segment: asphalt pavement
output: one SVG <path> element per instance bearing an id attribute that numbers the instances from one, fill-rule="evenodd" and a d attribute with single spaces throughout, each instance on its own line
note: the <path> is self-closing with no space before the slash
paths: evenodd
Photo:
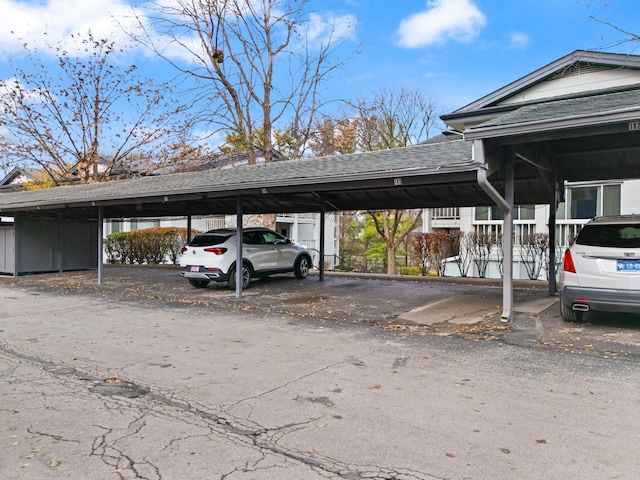
<path id="1" fill-rule="evenodd" d="M 314 276 L 300 282 L 287 275 L 257 282 L 239 299 L 223 286 L 194 290 L 173 268 L 106 268 L 104 285 L 97 286 L 94 271 L 0 278 L 0 479 L 216 479 L 235 480 L 343 478 L 348 479 L 635 479 L 640 475 L 640 440 L 634 420 L 640 412 L 637 326 L 633 317 L 590 318 L 582 325 L 564 324 L 544 286 L 524 284 L 516 290 L 516 314 L 511 327 L 499 323 L 501 290 L 497 285 L 331 276 L 321 283 Z"/>

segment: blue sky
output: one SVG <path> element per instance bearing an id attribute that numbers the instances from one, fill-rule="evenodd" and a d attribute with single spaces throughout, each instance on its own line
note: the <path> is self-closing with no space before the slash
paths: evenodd
<path id="1" fill-rule="evenodd" d="M 355 97 L 379 88 L 400 85 L 425 91 L 438 102 L 442 113 L 449 113 L 577 49 L 593 49 L 624 53 L 640 53 L 640 41 L 611 46 L 625 36 L 613 28 L 593 20 L 591 16 L 640 35 L 640 2 L 636 0 L 381 0 L 313 0 L 320 15 L 357 19 L 356 26 L 348 32 L 354 45 L 361 43 L 360 53 L 338 72 L 327 96 L 336 98 Z M 122 33 L 114 33 L 112 18 L 126 11 L 132 4 L 141 6 L 141 0 L 0 0 L 0 11 L 3 17 L 0 33 L 0 80 L 12 76 L 6 60 L 19 58 L 20 46 L 17 37 L 28 39 L 33 46 L 44 46 L 43 33 L 52 44 L 70 34 L 91 28 L 95 36 L 105 34 L 117 39 Z M 160 76 L 158 68 L 167 69 L 138 52 L 149 76 Z"/>

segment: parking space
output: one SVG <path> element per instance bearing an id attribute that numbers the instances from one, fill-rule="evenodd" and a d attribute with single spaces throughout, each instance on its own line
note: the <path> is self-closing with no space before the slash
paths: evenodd
<path id="1" fill-rule="evenodd" d="M 179 276 L 177 267 L 106 266 L 104 285 L 96 285 L 95 270 L 14 277 L 0 277 L 1 283 L 61 294 L 96 295 L 103 298 L 130 302 L 151 308 L 167 306 L 199 306 L 226 313 L 240 312 L 245 315 L 265 316 L 274 314 L 328 326 L 355 325 L 412 331 L 423 334 L 466 336 L 534 347 L 549 347 L 576 352 L 599 355 L 640 356 L 640 317 L 632 315 L 586 314 L 584 323 L 574 324 L 562 321 L 557 303 L 557 297 L 549 297 L 546 282 L 515 281 L 514 300 L 514 321 L 507 327 L 500 322 L 502 290 L 500 281 L 478 279 L 395 277 L 328 273 L 324 282 L 319 282 L 315 274 L 300 282 L 291 275 L 281 275 L 254 281 L 240 299 L 223 283 L 213 283 L 206 289 L 195 289 Z"/>

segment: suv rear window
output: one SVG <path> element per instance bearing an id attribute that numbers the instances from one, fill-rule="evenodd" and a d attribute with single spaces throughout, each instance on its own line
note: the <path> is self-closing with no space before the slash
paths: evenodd
<path id="1" fill-rule="evenodd" d="M 601 224 L 593 224 L 587 225 L 580 231 L 576 240 L 576 244 L 604 247 L 631 248 L 640 248 L 640 224 L 615 224 L 611 225 Z"/>
<path id="2" fill-rule="evenodd" d="M 194 237 L 188 245 L 190 246 L 197 247 L 212 246 L 221 244 L 225 242 L 228 238 L 228 236 L 221 235 L 217 234 L 199 234 Z"/>

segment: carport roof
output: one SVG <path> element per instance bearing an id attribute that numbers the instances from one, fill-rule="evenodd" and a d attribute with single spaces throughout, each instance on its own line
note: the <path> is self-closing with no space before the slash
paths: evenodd
<path id="1" fill-rule="evenodd" d="M 227 214 L 236 213 L 237 198 L 241 196 L 244 213 L 267 213 L 320 211 L 323 201 L 327 210 L 343 210 L 397 208 L 415 208 L 431 206 L 456 206 L 493 203 L 477 185 L 477 169 L 481 166 L 473 160 L 471 143 L 461 139 L 432 144 L 424 144 L 396 149 L 345 155 L 311 158 L 266 164 L 136 178 L 103 183 L 60 187 L 26 192 L 0 194 L 0 213 L 5 215 L 20 212 L 46 212 L 77 217 L 96 217 L 96 207 L 103 206 L 105 217 L 136 217 L 170 215 Z"/>

